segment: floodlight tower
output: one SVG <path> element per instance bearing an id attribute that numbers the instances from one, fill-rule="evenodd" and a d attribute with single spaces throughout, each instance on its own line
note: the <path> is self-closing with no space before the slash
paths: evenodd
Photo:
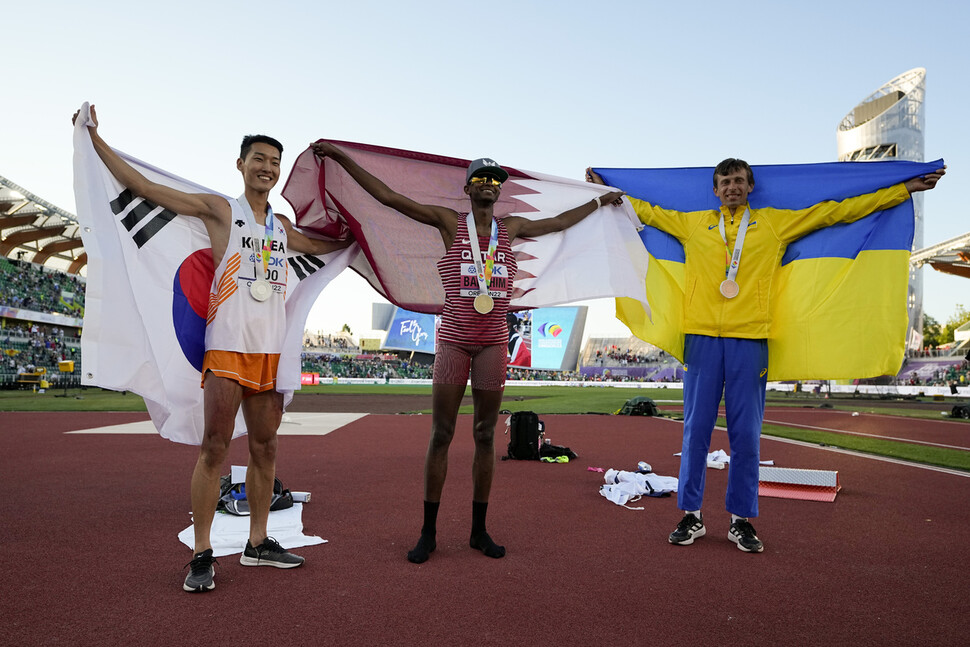
<path id="1" fill-rule="evenodd" d="M 925 122 L 923 108 L 925 92 L 926 68 L 915 68 L 896 77 L 868 96 L 847 114 L 837 128 L 838 161 L 867 161 L 895 159 L 924 162 L 924 141 L 923 134 Z M 911 267 L 909 280 L 908 301 L 909 322 L 907 333 L 907 348 L 916 349 L 922 347 L 923 301 L 922 270 Z M 914 196 L 915 226 L 914 249 L 921 249 L 923 245 L 923 196 L 920 192 Z"/>

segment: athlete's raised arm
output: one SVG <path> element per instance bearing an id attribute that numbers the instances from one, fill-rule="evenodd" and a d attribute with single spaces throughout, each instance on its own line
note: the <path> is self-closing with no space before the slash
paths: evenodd
<path id="1" fill-rule="evenodd" d="M 624 195 L 623 191 L 612 191 L 566 211 L 556 216 L 537 220 L 531 220 L 518 216 L 511 216 L 504 219 L 510 240 L 520 237 L 533 237 L 566 230 L 584 219 L 600 208 L 601 205 L 612 203 Z"/>
<path id="2" fill-rule="evenodd" d="M 337 163 L 370 195 L 383 204 L 418 222 L 438 228 L 444 240 L 453 240 L 457 224 L 457 212 L 442 206 L 421 204 L 391 189 L 382 181 L 364 169 L 339 148 L 330 142 L 318 141 L 311 145 L 316 155 L 322 158 L 329 157 Z"/>
<path id="3" fill-rule="evenodd" d="M 98 121 L 94 104 L 90 108 L 90 116 L 92 123 L 88 125 L 93 145 L 97 153 L 114 177 L 135 195 L 176 213 L 208 220 L 228 221 L 231 217 L 231 210 L 227 201 L 219 195 L 203 193 L 187 193 L 150 181 L 115 153 L 98 133 Z M 72 123 L 76 122 L 81 110 L 73 115 Z"/>

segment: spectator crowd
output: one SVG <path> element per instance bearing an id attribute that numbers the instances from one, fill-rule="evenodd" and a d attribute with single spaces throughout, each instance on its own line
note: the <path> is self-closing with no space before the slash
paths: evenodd
<path id="1" fill-rule="evenodd" d="M 407 379 L 430 379 L 432 374 L 432 366 L 410 362 L 392 355 L 344 355 L 325 353 L 306 353 L 302 354 L 302 371 L 308 373 L 317 373 L 323 378 L 342 377 L 346 378 Z"/>
<path id="2" fill-rule="evenodd" d="M 345 355 L 326 353 L 303 352 L 302 357 L 302 371 L 308 373 L 318 373 L 322 379 L 333 378 L 404 379 L 433 379 L 433 365 L 415 362 L 388 354 L 382 355 Z M 508 367 L 507 372 L 507 380 L 540 381 L 582 381 L 583 377 L 579 372 L 525 369 Z"/>
<path id="3" fill-rule="evenodd" d="M 318 373 L 322 378 L 431 379 L 433 368 L 427 356 L 415 362 L 387 353 L 368 353 L 357 346 L 349 333 L 326 334 L 308 332 L 304 334 L 303 372 Z M 16 376 L 43 368 L 49 377 L 58 374 L 60 361 L 71 360 L 75 361 L 75 374 L 80 374 L 80 329 L 54 326 L 21 319 L 3 318 L 0 322 L 0 375 L 4 384 L 16 383 Z M 84 284 L 81 278 L 29 263 L 0 257 L 0 306 L 44 313 L 57 313 L 79 317 L 83 316 Z M 589 357 L 589 366 L 624 367 L 645 366 L 672 361 L 671 357 L 660 349 L 632 349 L 609 343 Z M 929 376 L 911 372 L 907 378 L 897 378 L 898 382 L 918 386 L 970 385 L 970 366 L 967 361 L 958 361 L 948 366 L 939 366 Z M 581 372 L 527 369 L 508 367 L 507 379 L 511 381 L 583 381 Z M 637 381 L 635 377 L 606 369 L 602 374 L 584 378 L 596 381 Z M 911 357 L 933 357 L 934 351 L 911 353 Z M 675 378 L 666 376 L 660 381 L 669 381 Z"/>
<path id="4" fill-rule="evenodd" d="M 356 347 L 349 335 L 335 335 L 319 333 L 312 333 L 305 330 L 303 341 L 304 348 L 322 348 L 342 350 L 356 350 Z"/>
<path id="5" fill-rule="evenodd" d="M 910 376 L 906 382 L 909 386 L 948 386 L 952 385 L 961 386 L 966 386 L 970 381 L 970 366 L 967 361 L 962 361 L 948 366 L 935 369 L 930 376 L 923 378 L 915 371 L 911 372 Z"/>
<path id="6" fill-rule="evenodd" d="M 75 361 L 75 373 L 79 375 L 80 363 L 80 341 L 79 330 L 3 319 L 4 326 L 0 331 L 0 383 L 9 384 L 16 383 L 18 377 L 24 374 L 34 374 L 42 368 L 46 379 L 50 380 L 59 375 L 59 365 L 61 361 L 71 360 Z"/>
<path id="7" fill-rule="evenodd" d="M 14 308 L 47 313 L 58 313 L 78 317 L 83 317 L 84 295 L 84 282 L 78 277 L 23 261 L 13 261 L 0 256 L 0 305 Z"/>
<path id="8" fill-rule="evenodd" d="M 630 348 L 623 350 L 616 345 L 610 345 L 601 350 L 597 350 L 592 364 L 598 366 L 640 366 L 663 361 L 668 356 L 662 349 L 654 349 L 648 352 L 644 351 L 635 351 Z"/>

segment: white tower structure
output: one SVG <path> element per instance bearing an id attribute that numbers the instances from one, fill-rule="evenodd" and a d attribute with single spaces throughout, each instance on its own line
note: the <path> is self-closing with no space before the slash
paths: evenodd
<path id="1" fill-rule="evenodd" d="M 897 159 L 924 162 L 924 140 L 923 135 L 925 122 L 923 110 L 926 68 L 915 68 L 896 77 L 868 96 L 847 114 L 839 125 L 837 133 L 838 161 L 865 161 Z M 907 333 L 907 346 L 913 350 L 922 346 L 923 303 L 922 270 L 911 266 L 908 295 L 909 323 Z M 914 195 L 915 224 L 914 249 L 923 249 L 923 204 L 922 193 Z"/>

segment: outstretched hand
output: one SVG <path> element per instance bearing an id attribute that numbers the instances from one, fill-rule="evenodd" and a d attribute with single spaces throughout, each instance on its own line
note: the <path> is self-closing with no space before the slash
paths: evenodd
<path id="1" fill-rule="evenodd" d="M 614 206 L 621 206 L 622 202 L 621 199 L 625 192 L 621 191 L 614 191 L 601 196 L 601 201 L 604 205 L 608 203 Z M 602 177 L 591 168 L 593 167 L 588 167 L 586 170 L 586 181 L 592 183 L 603 185 L 605 186 L 606 184 Z"/>
<path id="2" fill-rule="evenodd" d="M 602 204 L 611 204 L 614 206 L 621 206 L 622 202 L 621 198 L 625 195 L 625 191 L 616 190 L 600 196 Z"/>
<path id="3" fill-rule="evenodd" d="M 95 107 L 93 104 L 90 107 L 90 115 L 93 125 L 89 125 L 89 128 L 97 129 L 98 123 Z M 73 114 L 72 120 L 72 125 L 76 124 L 76 121 L 80 114 L 80 109 Z"/>
<path id="4" fill-rule="evenodd" d="M 586 181 L 589 182 L 598 184 L 605 185 L 605 183 L 600 175 L 593 170 L 591 166 L 586 169 Z"/>
<path id="5" fill-rule="evenodd" d="M 946 166 L 931 173 L 916 177 L 905 182 L 906 189 L 911 193 L 922 191 L 930 190 L 934 188 L 945 173 Z"/>
<path id="6" fill-rule="evenodd" d="M 329 142 L 325 141 L 312 142 L 310 146 L 318 157 L 323 158 L 339 153 L 340 151 L 336 146 Z"/>

